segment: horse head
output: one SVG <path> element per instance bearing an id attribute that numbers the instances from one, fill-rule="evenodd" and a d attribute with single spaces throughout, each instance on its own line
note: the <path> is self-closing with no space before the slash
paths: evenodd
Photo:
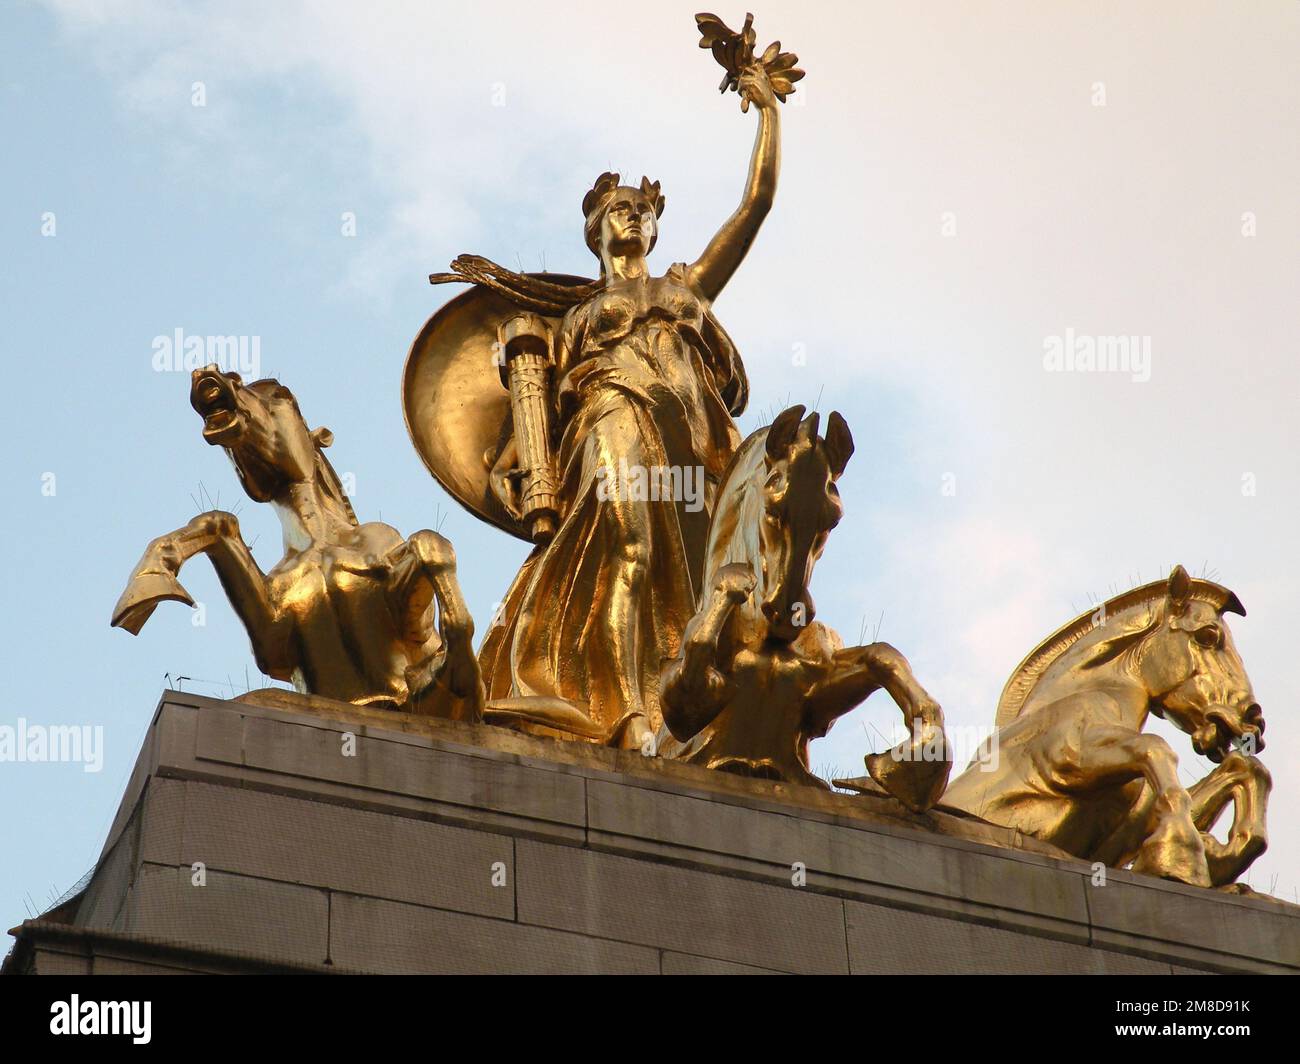
<path id="1" fill-rule="evenodd" d="M 238 373 L 222 371 L 217 365 L 209 365 L 192 373 L 191 405 L 204 419 L 203 436 L 207 443 L 223 447 L 231 459 L 246 493 L 257 502 L 280 501 L 294 484 L 315 482 L 350 514 L 351 510 L 336 474 L 321 450 L 331 444 L 334 437 L 328 428 L 308 429 L 292 391 L 271 378 L 244 384 Z"/>
<path id="2" fill-rule="evenodd" d="M 1245 746 L 1250 753 L 1263 749 L 1264 718 L 1224 617 L 1229 611 L 1245 616 L 1245 611 L 1235 594 L 1207 581 L 1192 579 L 1180 565 L 1170 575 L 1166 596 L 1139 651 L 1137 670 L 1152 697 L 1152 711 L 1166 718 L 1191 737 L 1195 751 L 1219 763 L 1234 746 Z"/>
<path id="3" fill-rule="evenodd" d="M 838 412 L 830 413 L 826 438 L 818 437 L 819 416 L 815 412 L 804 419 L 804 406 L 796 405 L 782 412 L 767 430 L 764 458 L 765 473 L 761 491 L 762 513 L 759 536 L 761 610 L 767 622 L 769 636 L 786 642 L 793 641 L 813 618 L 814 608 L 808 587 L 814 565 L 822 553 L 829 532 L 837 525 L 844 511 L 835 484 L 853 452 L 853 442 L 847 424 Z"/>

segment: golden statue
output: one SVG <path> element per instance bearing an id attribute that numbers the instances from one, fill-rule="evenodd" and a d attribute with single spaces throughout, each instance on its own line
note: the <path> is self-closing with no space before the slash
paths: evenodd
<path id="1" fill-rule="evenodd" d="M 779 169 L 779 103 L 802 74 L 777 44 L 755 58 L 751 26 L 736 35 L 711 16 L 698 16 L 703 40 L 729 71 L 725 83 L 758 111 L 758 128 L 742 201 L 693 263 L 676 263 L 656 277 L 647 264 L 666 202 L 656 181 L 624 186 L 616 173 L 603 173 L 582 201 L 585 243 L 601 264 L 598 280 L 516 274 L 479 257 L 462 256 L 431 282 L 470 281 L 477 286 L 435 314 L 411 348 L 404 392 L 407 423 L 421 456 L 449 492 L 481 516 L 537 544 L 510 588 L 479 653 L 489 696 L 487 717 L 554 735 L 577 736 L 624 747 L 647 748 L 661 723 L 658 680 L 662 663 L 676 655 L 700 589 L 714 495 L 740 438 L 733 418 L 745 409 L 749 387 L 739 353 L 712 312 L 712 304 L 743 260 L 773 202 Z"/>
<path id="2" fill-rule="evenodd" d="M 232 514 L 212 511 L 150 544 L 113 613 L 113 624 L 136 634 L 162 600 L 192 601 L 177 579 L 184 561 L 206 552 L 247 631 L 260 669 L 305 691 L 366 706 L 516 727 L 540 735 L 602 743 L 759 778 L 826 787 L 808 768 L 808 743 L 880 687 L 899 707 L 912 736 L 891 751 L 867 756 L 868 776 L 837 783 L 890 794 L 916 814 L 941 805 L 1032 836 L 1082 859 L 1206 886 L 1229 886 L 1265 848 L 1269 774 L 1256 757 L 1264 722 L 1223 616 L 1243 609 L 1229 590 L 1176 568 L 1169 579 L 1122 594 L 1056 632 L 1027 657 L 1004 688 L 992 743 L 945 791 L 952 763 L 941 710 L 890 645 L 849 647 L 815 616 L 807 584 L 842 509 L 836 485 L 854 450 L 848 425 L 834 412 L 821 438 L 818 417 L 795 405 L 741 443 L 735 421 L 749 398 L 745 366 L 711 306 L 743 260 L 774 201 L 780 158 L 779 106 L 803 74 L 777 42 L 757 55 L 751 16 L 737 33 L 707 13 L 695 17 L 702 40 L 725 70 L 721 86 L 758 112 L 756 136 L 741 203 L 695 259 L 654 275 L 648 264 L 666 202 L 658 183 L 602 173 L 582 201 L 585 243 L 601 264 L 598 278 L 516 273 L 469 254 L 429 280 L 472 285 L 431 316 L 412 346 L 403 375 L 403 407 L 409 434 L 426 465 L 448 492 L 478 516 L 532 545 L 476 655 L 450 543 L 430 530 L 405 538 L 384 523 L 360 524 L 324 451 L 331 433 L 308 429 L 292 393 L 272 379 L 247 384 L 212 365 L 193 374 L 191 403 L 204 420 L 203 438 L 226 449 L 250 498 L 274 504 L 284 530 L 284 558 L 266 575 L 257 566 Z M 1151 711 L 1175 723 L 1217 767 L 1189 789 L 1180 784 L 1171 746 L 1142 730 Z M 1226 843 L 1211 832 L 1230 802 L 1234 813 Z"/>
<path id="3" fill-rule="evenodd" d="M 983 751 L 945 793 L 943 804 L 1039 838 L 1086 860 L 1204 886 L 1230 885 L 1267 847 L 1265 816 L 1271 777 L 1254 753 L 1263 748 L 1264 720 L 1223 614 L 1245 612 L 1234 593 L 1210 581 L 1191 578 L 1180 565 L 1167 580 L 1136 588 L 1075 619 L 1040 644 L 1013 673 L 998 704 L 996 751 Z M 1179 781 L 1176 754 L 1164 739 L 1141 730 L 1152 711 L 1191 736 L 1194 750 L 1216 762 L 1215 770 L 1188 789 Z M 1218 841 L 1210 832 L 1229 801 L 1235 810 L 1227 843 Z M 978 764 L 991 753 L 991 772 Z"/>
<path id="4" fill-rule="evenodd" d="M 419 531 L 406 540 L 386 523 L 360 524 L 323 449 L 333 442 L 328 428 L 308 429 L 293 393 L 273 379 L 244 384 L 238 375 L 209 366 L 192 374 L 191 403 L 204 420 L 203 439 L 226 450 L 248 496 L 274 506 L 284 531 L 284 558 L 264 575 L 241 536 L 236 516 L 219 510 L 201 514 L 183 528 L 151 541 L 113 612 L 112 624 L 136 635 L 161 601 L 194 602 L 176 578 L 184 562 L 198 553 L 207 554 L 249 636 L 258 666 L 264 674 L 293 683 L 301 691 L 362 705 L 467 720 L 479 720 L 484 690 L 472 647 L 473 625 L 455 577 L 455 556 L 449 541 L 432 531 Z"/>
<path id="5" fill-rule="evenodd" d="M 680 653 L 664 670 L 660 693 L 667 732 L 659 743 L 659 755 L 747 775 L 827 787 L 808 767 L 808 741 L 823 736 L 834 721 L 883 686 L 902 710 L 913 736 L 904 750 L 867 759 L 874 780 L 915 812 L 929 808 L 943 791 L 951 766 L 940 707 L 917 683 L 904 656 L 883 642 L 846 649 L 835 631 L 817 621 L 808 586 L 812 570 L 843 510 L 835 484 L 854 450 L 849 428 L 837 411 L 830 414 L 826 439 L 818 437 L 818 415 L 795 405 L 748 438 L 737 452 L 720 490 L 709 532 L 701 608 L 687 626 Z"/>

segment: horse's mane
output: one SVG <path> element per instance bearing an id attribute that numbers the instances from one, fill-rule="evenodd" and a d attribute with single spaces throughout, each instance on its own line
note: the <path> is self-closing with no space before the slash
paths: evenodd
<path id="1" fill-rule="evenodd" d="M 333 440 L 332 434 L 327 429 L 322 431 L 326 436 L 324 444 L 316 434 L 312 434 L 315 452 L 315 479 L 318 486 L 343 508 L 353 525 L 359 525 L 358 519 L 336 471 L 324 453 L 324 446 Z M 244 386 L 267 394 L 267 398 L 282 398 L 290 401 L 296 415 L 306 428 L 307 424 L 294 393 L 275 378 L 263 378 Z"/>
<path id="2" fill-rule="evenodd" d="M 1004 688 L 998 703 L 995 724 L 1000 728 L 1020 716 L 1043 676 L 1068 654 L 1081 657 L 1080 666 L 1093 667 L 1111 660 L 1140 643 L 1163 619 L 1165 602 L 1169 593 L 1169 581 L 1165 579 L 1137 587 L 1107 600 L 1103 605 L 1081 614 L 1049 636 L 1030 652 L 1013 672 Z M 1210 603 L 1218 611 L 1244 612 L 1235 594 L 1217 583 L 1193 577 L 1190 582 L 1189 599 Z M 1100 611 L 1104 620 L 1100 623 L 1095 619 Z"/>
<path id="3" fill-rule="evenodd" d="M 732 457 L 722 476 L 710 525 L 705 556 L 703 590 L 711 589 L 717 570 L 735 561 L 754 564 L 746 549 L 745 537 L 737 534 L 739 530 L 757 527 L 761 518 L 762 494 L 756 489 L 762 486 L 763 478 L 758 472 L 764 465 L 766 440 L 769 426 L 763 426 L 746 438 Z"/>
<path id="4" fill-rule="evenodd" d="M 346 492 L 343 490 L 340 478 L 331 463 L 325 455 L 321 445 L 316 443 L 316 475 L 317 483 L 341 505 L 350 519 L 353 525 L 360 525 Z"/>

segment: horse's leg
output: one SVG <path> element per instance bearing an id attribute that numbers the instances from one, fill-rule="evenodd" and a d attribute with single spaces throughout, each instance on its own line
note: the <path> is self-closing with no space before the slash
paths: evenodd
<path id="1" fill-rule="evenodd" d="M 442 642 L 431 659 L 420 668 L 428 679 L 423 691 L 411 690 L 413 702 L 427 691 L 435 696 L 433 711 L 436 715 L 477 721 L 481 716 L 484 692 L 480 671 L 472 646 L 474 624 L 456 577 L 455 550 L 447 539 L 435 532 L 424 530 L 415 533 L 390 553 L 393 576 L 392 590 L 401 598 L 402 611 L 408 614 L 423 614 L 430 589 L 438 606 L 438 629 Z"/>
<path id="2" fill-rule="evenodd" d="M 736 563 L 721 568 L 704 606 L 687 623 L 679 653 L 664 669 L 661 679 L 660 696 L 665 724 L 674 737 L 681 741 L 687 741 L 714 720 L 727 701 L 730 685 L 720 666 L 728 664 L 718 661 L 720 638 L 737 605 L 747 599 L 754 589 L 755 577 L 748 566 Z"/>
<path id="3" fill-rule="evenodd" d="M 1201 833 L 1212 884 L 1219 887 L 1234 882 L 1267 847 L 1265 811 L 1271 780 L 1266 768 L 1255 758 L 1234 751 L 1208 775 L 1188 788 L 1193 822 Z M 1140 795 L 1117 830 L 1094 850 L 1092 857 L 1109 865 L 1123 865 L 1134 858 L 1155 825 L 1154 793 L 1149 785 L 1144 785 Z M 1210 831 L 1229 801 L 1234 805 L 1233 823 L 1226 843 L 1219 841 Z"/>
<path id="4" fill-rule="evenodd" d="M 187 525 L 152 540 L 147 546 L 114 610 L 111 625 L 124 628 L 133 634 L 138 634 L 157 606 L 164 601 L 180 601 L 192 606 L 193 600 L 180 584 L 177 577 L 182 566 L 194 555 L 209 549 L 223 529 L 221 518 L 234 516 L 216 511 L 195 516 Z"/>
<path id="5" fill-rule="evenodd" d="M 809 693 L 807 707 L 809 725 L 823 734 L 834 720 L 859 704 L 875 691 L 883 688 L 898 706 L 910 731 L 917 724 L 942 730 L 944 723 L 942 709 L 917 681 L 906 658 L 888 643 L 874 643 L 869 645 L 843 649 L 836 652 L 828 676 Z"/>
<path id="6" fill-rule="evenodd" d="M 1138 778 L 1144 779 L 1151 791 L 1150 816 L 1144 816 L 1138 808 L 1129 817 L 1137 816 L 1151 825 L 1150 834 L 1141 842 L 1132 866 L 1135 871 L 1203 886 L 1211 885 L 1203 838 L 1192 817 L 1192 799 L 1177 777 L 1177 755 L 1163 738 L 1118 726 L 1098 725 L 1084 728 L 1068 755 L 1055 760 L 1053 767 L 1068 791 L 1085 791 Z"/>
<path id="7" fill-rule="evenodd" d="M 223 533 L 218 535 L 206 551 L 231 604 L 246 629 L 259 671 L 278 680 L 293 683 L 298 666 L 291 636 L 293 625 L 291 619 L 282 613 L 270 597 L 267 579 L 240 534 L 238 523 L 233 515 L 221 515 L 229 520 Z"/>
<path id="8" fill-rule="evenodd" d="M 1272 776 L 1257 758 L 1233 751 L 1207 776 L 1188 788 L 1192 818 L 1203 837 L 1212 885 L 1221 886 L 1234 882 L 1267 847 L 1266 809 Z M 1233 819 L 1227 843 L 1221 842 L 1209 832 L 1229 801 L 1233 802 Z"/>
<path id="9" fill-rule="evenodd" d="M 945 739 L 942 709 L 916 679 L 904 655 L 885 642 L 836 651 L 829 675 L 811 690 L 806 700 L 805 717 L 811 735 L 823 735 L 834 720 L 866 699 L 875 690 L 884 688 L 902 712 L 910 737 L 889 752 L 867 755 L 866 764 L 871 778 L 910 809 L 919 813 L 931 807 L 941 796 L 951 771 L 951 752 Z"/>
<path id="10" fill-rule="evenodd" d="M 186 526 L 150 542 L 114 612 L 113 624 L 137 634 L 161 600 L 175 599 L 194 604 L 177 580 L 180 569 L 190 558 L 206 552 L 234 609 L 246 628 L 260 670 L 278 679 L 290 680 L 294 667 L 288 647 L 287 630 L 268 596 L 266 579 L 241 537 L 237 518 L 226 511 L 211 511 L 194 517 Z"/>
<path id="11" fill-rule="evenodd" d="M 1087 855 L 1090 860 L 1103 863 L 1109 867 L 1125 867 L 1135 860 L 1142 846 L 1155 829 L 1157 818 L 1155 798 L 1156 793 L 1146 780 L 1141 779 L 1135 800 L 1122 810 L 1122 817 L 1111 833 L 1095 844 Z"/>
<path id="12" fill-rule="evenodd" d="M 177 579 L 181 565 L 210 540 L 197 533 L 196 524 L 206 515 L 201 515 L 182 528 L 154 539 L 147 546 L 140 560 L 134 568 L 125 588 L 114 608 L 111 621 L 112 626 L 123 628 L 134 635 L 138 634 L 159 604 L 164 601 L 179 601 L 193 607 L 194 601 Z"/>

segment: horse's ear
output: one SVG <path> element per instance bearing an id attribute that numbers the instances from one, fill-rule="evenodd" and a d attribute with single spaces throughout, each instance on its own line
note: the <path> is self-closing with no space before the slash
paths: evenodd
<path id="1" fill-rule="evenodd" d="M 313 442 L 317 447 L 322 449 L 330 447 L 334 441 L 334 434 L 326 427 L 322 426 L 312 431 L 310 435 Z"/>
<path id="2" fill-rule="evenodd" d="M 835 480 L 841 475 L 854 451 L 854 443 L 847 423 L 838 411 L 833 411 L 829 417 L 825 442 L 832 476 Z"/>
<path id="3" fill-rule="evenodd" d="M 1168 594 L 1171 610 L 1176 615 L 1181 615 L 1187 606 L 1192 588 L 1191 578 L 1185 569 L 1180 565 L 1176 565 L 1169 578 L 1168 585 Z"/>
<path id="4" fill-rule="evenodd" d="M 1221 613 L 1227 612 L 1236 614 L 1243 617 L 1246 617 L 1246 609 L 1236 594 L 1232 592 L 1229 592 L 1226 600 L 1220 610 Z"/>
<path id="5" fill-rule="evenodd" d="M 775 461 L 783 458 L 790 445 L 794 441 L 804 414 L 805 408 L 802 404 L 790 407 L 777 416 L 769 427 L 766 439 L 766 453 L 769 460 Z"/>
<path id="6" fill-rule="evenodd" d="M 818 437 L 818 431 L 820 424 L 820 414 L 815 410 L 800 422 L 797 438 L 806 441 L 810 444 L 815 444 Z"/>

